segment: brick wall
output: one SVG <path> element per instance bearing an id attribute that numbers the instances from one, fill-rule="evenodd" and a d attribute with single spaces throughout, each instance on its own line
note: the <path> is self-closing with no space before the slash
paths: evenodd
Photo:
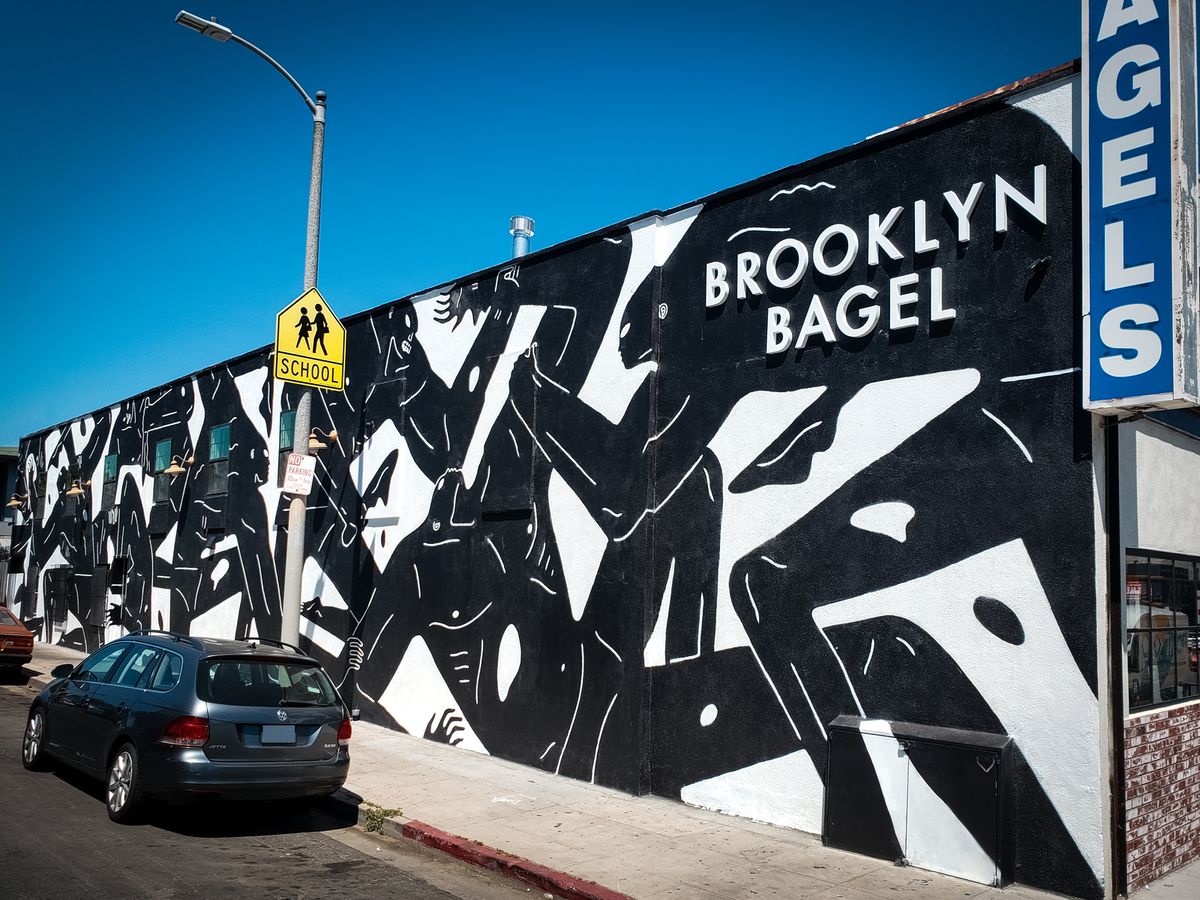
<path id="1" fill-rule="evenodd" d="M 1125 733 L 1128 891 L 1132 892 L 1200 856 L 1200 703 L 1190 703 L 1177 707 L 1137 715 L 1127 719 Z"/>

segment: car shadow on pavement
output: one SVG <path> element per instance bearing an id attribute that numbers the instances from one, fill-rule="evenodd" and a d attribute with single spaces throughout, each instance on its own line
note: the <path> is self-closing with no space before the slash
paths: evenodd
<path id="1" fill-rule="evenodd" d="M 356 826 L 361 798 L 345 789 L 337 794 L 338 799 L 322 798 L 299 800 L 241 802 L 207 799 L 178 804 L 169 804 L 153 800 L 146 802 L 140 816 L 129 826 L 112 827 L 152 828 L 196 838 L 225 838 L 322 832 Z M 104 782 L 62 764 L 55 764 L 52 770 L 53 775 L 101 804 L 106 802 Z"/>
<path id="2" fill-rule="evenodd" d="M 26 686 L 32 678 L 39 673 L 24 667 L 12 666 L 4 666 L 0 668 L 0 685 L 22 686 Z"/>
<path id="3" fill-rule="evenodd" d="M 181 805 L 149 804 L 142 820 L 144 824 L 182 835 L 201 838 L 220 838 L 319 832 L 348 828 L 358 823 L 358 803 L 353 804 L 320 798 L 307 801 L 236 802 L 217 800 L 205 800 Z"/>

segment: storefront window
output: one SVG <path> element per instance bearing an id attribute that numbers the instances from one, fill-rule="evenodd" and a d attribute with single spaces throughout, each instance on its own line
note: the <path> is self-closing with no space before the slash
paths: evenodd
<path id="1" fill-rule="evenodd" d="M 1126 588 L 1125 623 L 1130 711 L 1142 709 L 1200 696 L 1200 626 L 1197 615 L 1200 590 L 1200 561 L 1190 557 L 1169 556 L 1142 551 L 1130 551 L 1126 558 Z"/>

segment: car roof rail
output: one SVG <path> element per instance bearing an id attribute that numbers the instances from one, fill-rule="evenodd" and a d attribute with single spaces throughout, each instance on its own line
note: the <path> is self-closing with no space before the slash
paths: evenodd
<path id="1" fill-rule="evenodd" d="M 252 643 L 264 643 L 286 649 L 289 649 L 301 655 L 308 656 L 300 648 L 292 644 L 284 642 L 280 640 L 255 636 L 253 637 L 247 634 L 242 636 L 237 640 Z"/>
<path id="2" fill-rule="evenodd" d="M 200 650 L 204 649 L 203 644 L 197 639 L 188 635 L 175 632 L 158 629 L 139 629 L 128 632 L 127 636 L 148 635 L 161 635 L 169 637 L 176 642 L 186 642 Z"/>

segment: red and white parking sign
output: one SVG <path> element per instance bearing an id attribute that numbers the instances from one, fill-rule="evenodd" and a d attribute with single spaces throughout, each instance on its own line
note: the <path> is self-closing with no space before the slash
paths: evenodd
<path id="1" fill-rule="evenodd" d="M 286 493 L 301 496 L 306 496 L 310 494 L 315 471 L 316 460 L 315 456 L 296 453 L 289 453 L 287 461 L 284 481 L 282 491 Z"/>

